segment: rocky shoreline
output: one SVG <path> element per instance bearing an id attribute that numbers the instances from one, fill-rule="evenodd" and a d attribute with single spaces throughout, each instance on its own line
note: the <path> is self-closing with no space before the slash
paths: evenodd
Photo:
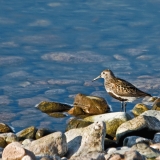
<path id="1" fill-rule="evenodd" d="M 158 97 L 155 101 L 154 97 L 151 107 L 144 104 L 138 104 L 129 112 L 110 112 L 107 102 L 102 97 L 88 96 L 81 94 L 77 94 L 72 107 L 68 105 L 54 102 L 42 102 L 36 106 L 37 108 L 51 116 L 56 117 L 60 117 L 68 115 L 72 115 L 72 117 L 68 123 L 66 128 L 66 132 L 54 131 L 43 128 L 37 128 L 33 126 L 28 127 L 17 133 L 14 133 L 11 127 L 3 123 L 0 123 L 0 156 L 4 160 L 54 160 L 81 160 L 83 159 L 90 160 L 149 160 L 153 159 L 160 160 L 160 101 Z"/>

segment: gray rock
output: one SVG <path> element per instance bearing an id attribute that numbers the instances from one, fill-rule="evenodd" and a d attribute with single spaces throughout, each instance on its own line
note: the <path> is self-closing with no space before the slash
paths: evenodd
<path id="1" fill-rule="evenodd" d="M 116 139 L 118 143 L 122 143 L 123 140 L 128 134 L 133 135 L 140 135 L 147 130 L 148 134 L 143 134 L 145 138 L 152 138 L 154 132 L 160 131 L 160 111 L 150 110 L 145 112 L 139 116 L 120 125 L 117 130 L 116 135 Z"/>
<path id="2" fill-rule="evenodd" d="M 142 142 L 149 143 L 147 144 L 152 144 L 152 140 L 145 138 L 137 136 L 128 136 L 130 137 L 126 137 L 123 142 L 123 146 L 126 146 L 131 147 L 137 143 Z"/>
<path id="3" fill-rule="evenodd" d="M 131 149 L 136 150 L 138 152 L 142 155 L 143 155 L 147 158 L 155 158 L 159 156 L 160 156 L 160 151 L 157 150 L 153 148 L 149 147 L 150 146 L 145 143 L 138 143 L 134 145 L 133 145 Z"/>
<path id="4" fill-rule="evenodd" d="M 147 159 L 138 152 L 133 150 L 131 150 L 126 152 L 125 151 L 124 158 L 126 160 L 145 160 Z"/>
<path id="5" fill-rule="evenodd" d="M 66 156 L 69 158 L 72 158 L 82 156 L 82 157 L 86 155 L 91 152 L 103 152 L 104 150 L 104 142 L 106 131 L 105 123 L 103 122 L 96 122 L 84 128 L 80 128 L 72 129 L 66 132 L 65 131 L 66 138 L 67 136 L 68 151 Z"/>
<path id="6" fill-rule="evenodd" d="M 116 112 L 114 113 L 108 113 L 97 115 L 95 115 L 84 118 L 85 121 L 95 122 L 96 121 L 103 121 L 105 122 L 107 127 L 106 126 L 106 131 L 107 135 L 112 136 L 110 137 L 115 137 L 117 129 L 122 123 L 127 122 L 130 118 L 128 114 L 124 112 Z"/>
<path id="7" fill-rule="evenodd" d="M 158 132 L 154 135 L 153 142 L 156 143 L 160 143 L 160 132 Z"/>
<path id="8" fill-rule="evenodd" d="M 37 140 L 32 141 L 32 142 L 25 145 L 24 147 L 29 150 L 33 152 L 37 157 L 40 156 L 38 157 L 47 156 L 54 156 L 55 154 L 59 156 L 64 156 L 66 154 L 67 150 L 66 136 L 61 132 L 56 132 L 51 134 L 50 134 Z"/>

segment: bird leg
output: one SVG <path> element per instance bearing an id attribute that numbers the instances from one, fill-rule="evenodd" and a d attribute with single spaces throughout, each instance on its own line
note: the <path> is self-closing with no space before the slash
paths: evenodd
<path id="1" fill-rule="evenodd" d="M 124 101 L 121 101 L 121 112 L 126 112 L 126 104 L 128 104 Z"/>

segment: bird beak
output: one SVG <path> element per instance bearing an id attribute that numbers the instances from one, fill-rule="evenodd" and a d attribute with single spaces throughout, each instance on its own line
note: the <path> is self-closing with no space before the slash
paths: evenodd
<path id="1" fill-rule="evenodd" d="M 100 74 L 99 76 L 93 79 L 92 82 L 102 77 L 101 76 Z"/>

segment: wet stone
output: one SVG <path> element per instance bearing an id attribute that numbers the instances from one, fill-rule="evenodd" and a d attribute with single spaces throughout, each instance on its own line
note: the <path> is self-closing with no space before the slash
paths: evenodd
<path id="1" fill-rule="evenodd" d="M 11 128 L 6 124 L 2 123 L 0 123 L 0 133 L 13 132 Z"/>
<path id="2" fill-rule="evenodd" d="M 79 119 L 75 118 L 71 118 L 68 123 L 66 128 L 66 132 L 67 131 L 74 128 L 82 128 L 87 126 L 93 123 L 94 122 L 89 122 Z"/>
<path id="3" fill-rule="evenodd" d="M 82 109 L 85 113 L 90 114 L 100 114 L 108 112 L 110 108 L 109 107 L 107 103 L 104 98 L 93 96 L 87 96 L 83 94 L 79 94 L 81 93 L 77 94 L 74 100 L 74 107 L 78 107 Z"/>
<path id="4" fill-rule="evenodd" d="M 82 115 L 87 114 L 81 109 L 83 108 L 78 107 L 74 107 L 72 108 L 67 112 L 71 115 L 78 116 L 78 115 Z"/>
<path id="5" fill-rule="evenodd" d="M 56 102 L 48 102 L 44 101 L 42 102 L 36 106 L 37 108 L 43 112 L 47 113 L 58 112 L 66 111 L 70 109 L 72 107 L 70 106 L 69 105 Z"/>
<path id="6" fill-rule="evenodd" d="M 30 126 L 32 127 L 29 127 L 15 134 L 17 135 L 17 136 L 20 141 L 26 139 L 34 139 L 35 138 L 35 134 L 37 130 L 34 126 Z"/>
<path id="7" fill-rule="evenodd" d="M 140 104 L 136 104 L 132 110 L 132 113 L 136 116 L 137 116 L 148 110 L 149 110 L 145 104 L 139 103 Z"/>
<path id="8" fill-rule="evenodd" d="M 49 116 L 56 118 L 62 118 L 68 116 L 64 113 L 59 112 L 56 112 L 52 113 L 48 113 Z"/>
<path id="9" fill-rule="evenodd" d="M 0 146 L 1 148 L 5 148 L 7 144 L 4 138 L 2 137 L 0 137 Z"/>
<path id="10" fill-rule="evenodd" d="M 35 135 L 35 138 L 38 139 L 43 137 L 51 133 L 53 133 L 47 129 L 43 128 L 39 128 L 41 129 L 38 129 Z"/>
<path id="11" fill-rule="evenodd" d="M 156 99 L 152 107 L 153 110 L 157 110 L 160 111 L 160 98 L 159 98 L 157 99 Z"/>

